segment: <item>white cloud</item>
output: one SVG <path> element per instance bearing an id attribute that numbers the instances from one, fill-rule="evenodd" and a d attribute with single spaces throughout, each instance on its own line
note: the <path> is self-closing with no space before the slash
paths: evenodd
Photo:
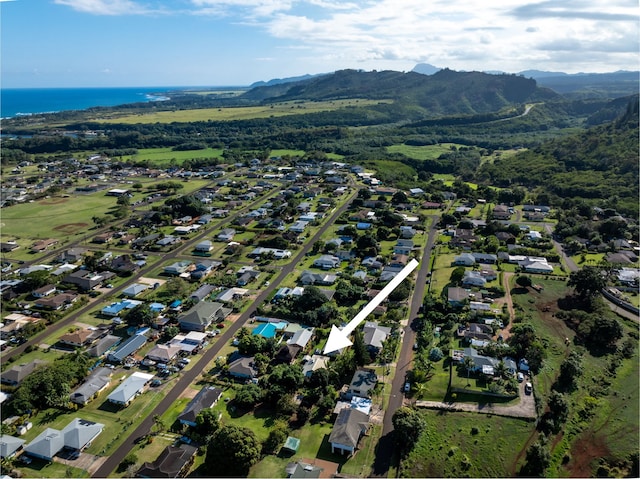
<path id="1" fill-rule="evenodd" d="M 70 7 L 75 10 L 83 13 L 87 13 L 97 15 L 135 15 L 151 13 L 152 11 L 130 0 L 54 0 L 54 3 Z"/>
<path id="2" fill-rule="evenodd" d="M 637 65 L 638 41 L 638 0 L 492 0 L 488 2 L 476 0 L 281 0 L 183 0 L 179 2 L 161 2 L 157 0 L 53 0 L 58 4 L 68 6 L 78 11 L 99 15 L 113 15 L 162 13 L 208 15 L 215 20 L 248 26 L 277 40 L 288 51 L 281 55 L 282 62 L 316 65 L 322 71 L 344 68 L 359 62 L 365 68 L 380 68 L 380 62 L 391 68 L 425 62 L 457 69 L 505 70 L 514 72 L 530 68 L 547 68 L 545 62 L 555 63 L 566 71 L 583 71 L 594 64 L 594 52 L 610 52 L 613 69 Z M 145 6 L 143 1 L 164 5 L 161 9 Z M 263 58 L 277 57 L 270 52 L 261 51 L 258 55 Z M 572 61 L 568 62 L 566 52 L 572 52 Z M 599 55 L 597 65 L 604 66 Z"/>

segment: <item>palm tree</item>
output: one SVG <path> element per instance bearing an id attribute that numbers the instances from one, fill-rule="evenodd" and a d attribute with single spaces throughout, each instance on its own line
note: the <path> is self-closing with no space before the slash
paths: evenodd
<path id="1" fill-rule="evenodd" d="M 503 360 L 500 360 L 498 364 L 496 365 L 495 370 L 496 375 L 500 378 L 502 378 L 506 377 L 507 371 L 506 365 L 505 364 Z"/>
<path id="2" fill-rule="evenodd" d="M 475 364 L 473 358 L 469 356 L 465 356 L 463 360 L 463 367 L 466 369 L 467 373 L 467 386 L 470 386 L 470 382 L 469 379 L 471 370 L 474 368 Z"/>

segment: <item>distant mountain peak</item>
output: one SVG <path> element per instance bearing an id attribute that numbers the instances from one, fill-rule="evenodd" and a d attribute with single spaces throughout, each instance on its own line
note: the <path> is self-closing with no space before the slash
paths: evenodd
<path id="1" fill-rule="evenodd" d="M 416 64 L 412 71 L 418 73 L 420 73 L 426 75 L 431 75 L 436 73 L 442 69 L 440 68 L 435 66 L 427 63 L 418 63 L 420 64 Z"/>

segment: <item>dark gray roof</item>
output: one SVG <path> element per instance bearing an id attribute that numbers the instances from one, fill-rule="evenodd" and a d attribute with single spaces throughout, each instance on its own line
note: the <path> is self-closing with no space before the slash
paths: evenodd
<path id="1" fill-rule="evenodd" d="M 138 334 L 129 338 L 123 343 L 114 351 L 109 353 L 108 357 L 109 361 L 120 362 L 128 356 L 136 351 L 146 344 L 147 340 L 146 336 Z"/>
<path id="2" fill-rule="evenodd" d="M 356 448 L 361 434 L 368 428 L 368 415 L 356 409 L 348 408 L 343 408 L 338 414 L 329 438 L 329 442 Z"/>
<path id="3" fill-rule="evenodd" d="M 179 421 L 184 422 L 195 423 L 197 415 L 204 409 L 212 407 L 218 400 L 222 394 L 222 390 L 212 387 L 207 387 L 200 390 L 196 396 L 189 402 L 178 418 Z"/>

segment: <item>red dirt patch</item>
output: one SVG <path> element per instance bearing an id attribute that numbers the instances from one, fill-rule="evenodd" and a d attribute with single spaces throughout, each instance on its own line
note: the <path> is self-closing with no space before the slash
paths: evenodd
<path id="1" fill-rule="evenodd" d="M 594 460 L 608 456 L 610 452 L 603 437 L 593 434 L 593 431 L 587 430 L 580 435 L 574 443 L 571 449 L 571 461 L 565 466 L 571 477 L 592 477 L 592 465 Z"/>
<path id="2" fill-rule="evenodd" d="M 59 231 L 66 234 L 74 234 L 85 229 L 88 225 L 88 223 L 69 223 L 65 224 L 59 225 L 54 228 L 54 230 Z"/>

